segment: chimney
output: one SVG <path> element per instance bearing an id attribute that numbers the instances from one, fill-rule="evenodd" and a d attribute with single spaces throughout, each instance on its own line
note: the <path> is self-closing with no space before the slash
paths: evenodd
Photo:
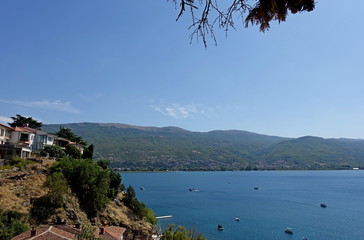
<path id="1" fill-rule="evenodd" d="M 103 227 L 100 227 L 100 235 L 106 234 L 105 233 L 105 226 L 101 226 Z"/>
<path id="2" fill-rule="evenodd" d="M 30 235 L 31 237 L 36 236 L 36 229 L 33 227 L 30 233 Z"/>

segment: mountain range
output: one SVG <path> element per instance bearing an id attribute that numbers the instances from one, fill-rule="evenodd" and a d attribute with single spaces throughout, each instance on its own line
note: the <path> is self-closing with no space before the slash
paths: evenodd
<path id="1" fill-rule="evenodd" d="M 94 159 L 104 158 L 111 161 L 113 167 L 125 170 L 236 170 L 320 169 L 341 169 L 364 168 L 364 140 L 358 139 L 325 139 L 320 137 L 306 136 L 298 138 L 289 138 L 265 135 L 239 130 L 218 130 L 207 132 L 195 132 L 176 127 L 146 127 L 115 123 L 83 123 L 49 124 L 43 126 L 42 130 L 49 132 L 56 132 L 62 127 L 70 128 L 73 132 L 95 146 Z"/>

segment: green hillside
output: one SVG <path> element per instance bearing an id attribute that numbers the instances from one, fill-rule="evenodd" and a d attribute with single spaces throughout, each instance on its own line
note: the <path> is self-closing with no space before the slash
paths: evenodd
<path id="1" fill-rule="evenodd" d="M 300 169 L 344 169 L 361 166 L 364 167 L 364 141 L 344 139 L 327 139 L 316 137 L 307 136 L 280 143 L 266 150 L 266 154 L 263 157 L 268 164 L 278 166 L 286 165 L 287 166 Z"/>
<path id="2" fill-rule="evenodd" d="M 144 127 L 113 123 L 69 123 L 60 126 L 69 128 L 78 135 L 82 136 L 87 142 L 95 145 L 95 158 L 104 158 L 113 162 L 111 166 L 134 170 L 234 170 L 269 169 L 347 169 L 364 165 L 364 141 L 348 139 L 326 139 L 314 137 L 305 137 L 294 139 L 264 135 L 238 130 L 202 132 L 193 132 L 175 127 Z M 42 130 L 49 132 L 55 132 L 59 130 L 60 124 L 44 125 Z"/>

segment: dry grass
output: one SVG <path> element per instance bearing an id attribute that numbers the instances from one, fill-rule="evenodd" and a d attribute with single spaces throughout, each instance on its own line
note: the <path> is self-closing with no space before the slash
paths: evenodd
<path id="1" fill-rule="evenodd" d="M 14 210 L 26 214 L 28 214 L 32 206 L 31 199 L 39 198 L 47 194 L 48 189 L 44 187 L 47 176 L 47 169 L 53 164 L 49 162 L 45 164 L 34 164 L 28 165 L 24 171 L 9 171 L 0 173 L 0 204 L 1 210 Z M 115 200 L 110 202 L 104 210 L 99 213 L 99 219 L 92 219 L 93 225 L 100 225 L 102 224 L 126 227 L 133 235 L 150 236 L 152 229 L 152 225 L 145 221 L 139 220 L 131 210 L 124 205 L 122 201 L 123 195 L 120 193 Z M 69 189 L 69 193 L 64 196 L 65 203 L 63 207 L 55 210 L 55 213 L 46 220 L 43 224 L 51 224 L 60 219 L 65 219 L 69 225 L 79 220 L 82 224 L 89 221 L 84 211 L 80 210 L 79 202 L 76 196 Z M 9 179 L 17 175 L 19 179 Z"/>
<path id="2" fill-rule="evenodd" d="M 122 196 L 121 192 L 113 201 L 109 203 L 106 207 L 100 214 L 100 219 L 103 224 L 121 226 L 123 226 L 142 235 L 147 236 L 151 234 L 153 227 L 150 223 L 137 219 L 134 213 L 122 203 L 123 194 Z"/>
<path id="3" fill-rule="evenodd" d="M 31 206 L 31 198 L 37 198 L 43 196 L 47 191 L 43 186 L 47 176 L 43 173 L 36 173 L 29 171 L 14 172 L 2 174 L 0 178 L 1 183 L 0 192 L 0 204 L 3 210 L 15 210 L 24 213 L 28 213 Z M 22 174 L 29 174 L 24 177 L 19 179 L 8 179 L 8 177 Z"/>

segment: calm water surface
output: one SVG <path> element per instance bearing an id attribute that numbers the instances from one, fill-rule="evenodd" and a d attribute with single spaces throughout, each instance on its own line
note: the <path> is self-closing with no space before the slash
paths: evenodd
<path id="1" fill-rule="evenodd" d="M 138 199 L 154 210 L 157 216 L 168 215 L 173 215 L 172 219 L 159 220 L 159 224 L 164 227 L 171 223 L 185 226 L 201 233 L 210 240 L 277 240 L 294 239 L 301 240 L 304 236 L 309 240 L 359 240 L 364 239 L 364 171 L 287 171 L 261 172 L 177 172 L 155 173 L 122 173 L 123 182 L 126 186 L 131 185 L 136 189 Z M 290 235 L 283 232 L 286 227 L 292 227 L 294 234 Z M 223 224 L 225 231 L 217 231 L 217 224 Z M 189 188 L 195 188 L 200 190 L 195 192 L 189 191 Z M 328 208 L 321 208 L 320 203 L 325 203 Z M 236 216 L 240 216 L 240 222 L 235 221 Z M 253 188 L 259 186 L 259 191 Z M 142 186 L 146 190 L 139 190 Z"/>

